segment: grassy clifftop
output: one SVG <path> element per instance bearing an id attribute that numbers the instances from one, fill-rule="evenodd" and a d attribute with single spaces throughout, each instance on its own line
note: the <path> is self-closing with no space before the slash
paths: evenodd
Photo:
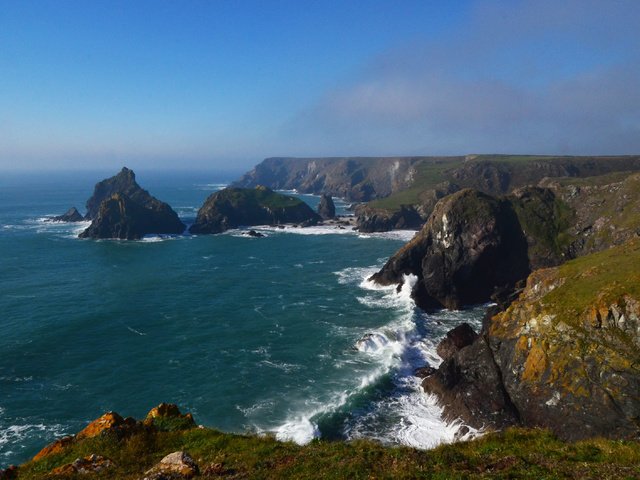
<path id="1" fill-rule="evenodd" d="M 467 478 L 635 478 L 640 475 L 640 442 L 597 439 L 575 443 L 561 442 L 547 431 L 515 429 L 488 435 L 476 440 L 441 446 L 433 450 L 424 451 L 403 447 L 386 447 L 370 441 L 340 442 L 315 441 L 306 446 L 279 442 L 269 437 L 227 434 L 212 429 L 195 427 L 182 416 L 172 418 L 157 418 L 134 424 L 129 420 L 129 430 L 113 426 L 106 428 L 88 428 L 93 436 L 77 438 L 62 448 L 19 467 L 13 478 L 26 479 L 69 478 L 127 479 L 154 478 L 313 479 L 392 479 L 427 478 L 444 479 Z M 152 477 L 148 472 L 171 452 L 187 452 L 197 466 L 197 475 L 192 471 L 181 476 Z M 96 471 L 78 473 L 68 466 L 80 458 L 104 466 Z"/>

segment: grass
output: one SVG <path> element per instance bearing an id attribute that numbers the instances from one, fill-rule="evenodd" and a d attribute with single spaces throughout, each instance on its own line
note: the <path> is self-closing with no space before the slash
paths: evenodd
<path id="1" fill-rule="evenodd" d="M 203 475 L 198 478 L 299 479 L 398 479 L 421 478 L 445 479 L 468 478 L 520 478 L 551 479 L 574 478 L 637 478 L 640 474 L 640 442 L 615 441 L 598 439 L 573 443 L 562 442 L 545 430 L 512 429 L 487 435 L 477 440 L 441 446 L 433 450 L 422 451 L 404 447 L 386 447 L 370 441 L 340 442 L 315 441 L 306 446 L 279 442 L 269 437 L 227 434 L 211 429 L 197 428 L 185 431 L 162 432 L 146 430 L 121 440 L 109 435 L 79 442 L 66 452 L 21 467 L 19 479 L 45 479 L 51 469 L 92 453 L 103 455 L 114 461 L 116 466 L 98 473 L 77 478 L 124 479 L 137 479 L 169 452 L 187 450 L 204 472 L 208 465 L 217 464 L 216 475 Z"/>

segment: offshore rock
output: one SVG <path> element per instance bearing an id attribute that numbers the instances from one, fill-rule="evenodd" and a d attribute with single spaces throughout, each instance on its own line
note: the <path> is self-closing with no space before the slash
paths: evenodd
<path id="1" fill-rule="evenodd" d="M 383 232 L 398 229 L 418 229 L 422 227 L 425 222 L 425 220 L 413 206 L 402 205 L 399 210 L 391 211 L 380 209 L 374 209 L 366 205 L 356 207 L 357 227 L 360 232 L 364 233 Z"/>
<path id="2" fill-rule="evenodd" d="M 78 222 L 86 220 L 78 211 L 74 206 L 62 215 L 51 218 L 50 221 L 69 222 Z"/>
<path id="3" fill-rule="evenodd" d="M 150 234 L 180 234 L 184 232 L 185 226 L 179 219 L 177 215 L 168 205 L 158 201 L 157 207 L 148 208 L 134 201 L 124 194 L 116 193 L 106 200 L 102 202 L 97 215 L 88 228 L 80 234 L 80 238 L 108 239 L 112 238 L 117 239 L 136 240 Z"/>
<path id="4" fill-rule="evenodd" d="M 421 231 L 408 243 L 392 256 L 381 270 L 370 278 L 383 285 L 402 283 L 404 275 L 411 274 L 418 278 L 412 293 L 417 305 L 426 309 L 443 307 L 457 309 L 464 305 L 487 302 L 495 289 L 512 286 L 529 273 L 526 241 L 515 214 L 509 204 L 479 192 L 467 189 L 453 194 L 439 201 L 430 218 Z"/>
<path id="5" fill-rule="evenodd" d="M 332 196 L 324 193 L 321 197 L 317 210 L 318 215 L 324 220 L 327 220 L 335 218 L 335 205 L 333 201 Z"/>
<path id="6" fill-rule="evenodd" d="M 254 189 L 236 188 L 226 188 L 210 195 L 199 210 L 195 223 L 190 227 L 189 231 L 194 234 L 214 234 L 242 226 L 261 225 L 275 225 L 287 223 L 305 224 L 316 224 L 320 217 L 304 202 L 300 199 L 275 192 L 268 188 L 259 186 Z"/>

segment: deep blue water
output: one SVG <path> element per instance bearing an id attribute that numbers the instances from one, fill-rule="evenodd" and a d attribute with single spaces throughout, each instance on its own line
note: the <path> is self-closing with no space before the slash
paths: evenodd
<path id="1" fill-rule="evenodd" d="M 114 410 L 125 416 L 143 417 L 150 408 L 161 402 L 172 402 L 193 413 L 198 423 L 228 431 L 274 432 L 279 438 L 305 442 L 318 435 L 333 438 L 370 437 L 381 441 L 427 447 L 452 439 L 455 428 L 440 421 L 438 407 L 422 394 L 411 371 L 427 361 L 437 363 L 434 346 L 444 333 L 462 320 L 478 323 L 483 309 L 428 315 L 416 311 L 406 292 L 375 288 L 363 281 L 410 237 L 411 233 L 367 235 L 328 228 L 265 230 L 266 238 L 251 238 L 234 231 L 212 236 L 184 236 L 166 239 L 151 238 L 135 242 L 78 240 L 77 235 L 85 225 L 44 222 L 44 218 L 77 206 L 81 212 L 97 181 L 116 172 L 5 175 L 0 180 L 0 466 L 23 462 L 58 435 L 74 433 L 105 411 Z M 154 195 L 171 204 L 187 224 L 194 219 L 197 209 L 208 195 L 230 180 L 211 173 L 190 174 L 138 172 L 137 181 Z M 318 198 L 301 196 L 314 207 Z M 375 334 L 366 341 L 357 343 L 367 333 Z"/>

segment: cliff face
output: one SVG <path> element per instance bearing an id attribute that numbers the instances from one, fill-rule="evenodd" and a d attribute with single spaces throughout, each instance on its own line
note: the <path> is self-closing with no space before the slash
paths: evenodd
<path id="1" fill-rule="evenodd" d="M 178 234 L 183 233 L 186 227 L 179 219 L 175 211 L 167 204 L 155 198 L 137 184 L 134 172 L 125 167 L 115 176 L 104 180 L 96 184 L 93 195 L 87 202 L 87 218 L 92 220 L 92 224 L 80 234 L 80 238 L 97 238 L 139 239 L 148 234 Z"/>
<path id="2" fill-rule="evenodd" d="M 489 318 L 479 339 L 443 363 L 437 373 L 424 380 L 424 390 L 438 394 L 449 418 L 460 417 L 472 426 L 500 428 L 512 424 L 549 428 L 564 438 L 572 439 L 599 436 L 614 438 L 636 438 L 640 433 L 640 269 L 640 240 L 634 240 L 627 244 L 574 260 L 554 268 L 538 270 L 528 278 L 526 287 L 517 300 L 505 311 Z"/>
<path id="3" fill-rule="evenodd" d="M 451 160 L 446 157 L 348 157 L 324 158 L 267 158 L 236 182 L 232 186 L 248 188 L 263 185 L 275 189 L 295 189 L 303 193 L 319 194 L 324 193 L 358 202 L 384 197 L 407 188 L 414 182 L 416 164 L 426 162 L 446 162 Z"/>
<path id="4" fill-rule="evenodd" d="M 260 186 L 254 189 L 232 188 L 227 188 L 209 196 L 199 211 L 195 222 L 190 228 L 190 232 L 196 234 L 204 234 L 219 233 L 241 226 L 290 223 L 316 223 L 321 218 L 304 202 L 296 198 L 277 193 L 265 187 Z"/>

